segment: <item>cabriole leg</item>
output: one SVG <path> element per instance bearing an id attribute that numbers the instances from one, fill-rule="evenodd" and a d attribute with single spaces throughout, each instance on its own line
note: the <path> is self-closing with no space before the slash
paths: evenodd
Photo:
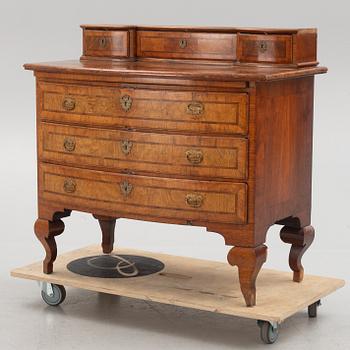
<path id="1" fill-rule="evenodd" d="M 293 272 L 293 281 L 298 282 L 302 282 L 304 275 L 304 269 L 301 262 L 302 256 L 312 243 L 314 239 L 315 232 L 313 226 L 307 226 L 303 228 L 292 228 L 284 225 L 280 232 L 280 236 L 283 242 L 287 243 L 292 244 L 290 251 L 289 258 L 289 265 Z"/>
<path id="2" fill-rule="evenodd" d="M 102 233 L 102 247 L 103 253 L 108 254 L 112 252 L 113 251 L 114 239 L 114 235 L 116 220 L 115 218 L 102 216 L 94 215 L 94 217 L 98 220 Z"/>
<path id="3" fill-rule="evenodd" d="M 254 248 L 240 247 L 233 247 L 229 252 L 227 257 L 229 264 L 233 266 L 235 265 L 238 267 L 240 286 L 243 295 L 247 306 L 252 306 L 256 305 L 256 279 L 259 272 L 263 264 L 266 260 L 267 256 L 267 248 L 264 244 Z"/>
<path id="4" fill-rule="evenodd" d="M 57 247 L 55 237 L 63 232 L 65 227 L 63 221 L 59 219 L 55 219 L 52 221 L 38 218 L 36 221 L 34 226 L 34 230 L 37 237 L 42 244 L 45 250 L 46 254 L 45 258 L 43 262 L 43 272 L 46 274 L 51 274 L 53 271 L 53 263 L 57 256 Z"/>

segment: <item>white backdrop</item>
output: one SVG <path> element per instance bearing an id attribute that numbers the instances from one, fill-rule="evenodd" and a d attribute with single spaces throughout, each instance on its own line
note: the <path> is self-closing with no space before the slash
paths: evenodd
<path id="1" fill-rule="evenodd" d="M 349 121 L 349 65 L 350 51 L 349 28 L 349 7 L 347 1 L 336 1 L 328 2 L 295 0 L 291 2 L 275 1 L 203 1 L 179 0 L 170 2 L 150 0 L 146 1 L 89 1 L 85 0 L 67 1 L 12 1 L 0 2 L 0 58 L 1 62 L 0 97 L 1 108 L 0 147 L 1 156 L 0 169 L 0 197 L 2 220 L 1 230 L 0 281 L 0 339 L 6 338 L 5 348 L 17 347 L 19 339 L 26 340 L 25 335 L 19 338 L 12 336 L 8 328 L 19 331 L 14 315 L 25 310 L 27 317 L 42 304 L 29 304 L 36 296 L 33 289 L 26 282 L 10 279 L 9 272 L 11 268 L 41 259 L 44 251 L 32 232 L 32 227 L 36 217 L 35 88 L 33 74 L 22 69 L 23 63 L 65 59 L 78 59 L 81 53 L 81 31 L 79 25 L 83 23 L 100 23 L 166 25 L 239 26 L 276 27 L 317 27 L 319 31 L 318 48 L 318 57 L 321 64 L 329 67 L 329 74 L 316 77 L 315 96 L 314 147 L 313 172 L 313 204 L 312 221 L 316 231 L 316 240 L 303 259 L 307 273 L 349 278 L 350 252 L 349 196 L 350 192 Z M 116 236 L 116 245 L 187 256 L 225 261 L 227 250 L 221 236 L 207 232 L 201 228 L 123 220 L 117 221 Z M 57 239 L 59 252 L 69 250 L 100 241 L 100 233 L 97 222 L 87 214 L 73 213 L 72 217 L 65 219 L 67 230 Z M 269 257 L 265 267 L 288 270 L 288 246 L 281 242 L 278 235 L 279 227 L 273 227 L 268 236 Z M 334 318 L 343 320 L 333 327 L 338 330 L 339 344 L 343 344 L 348 334 L 339 332 L 338 326 L 345 331 L 349 324 L 349 311 L 342 309 L 350 290 L 346 288 L 329 298 L 328 312 L 334 313 Z M 28 340 L 26 349 L 42 346 Z M 25 294 L 27 299 L 27 309 L 20 303 Z M 28 334 L 32 331 L 27 324 L 24 329 Z M 213 343 L 213 348 L 227 345 Z M 184 341 L 183 348 L 192 348 Z M 236 344 L 229 341 L 231 348 Z"/>

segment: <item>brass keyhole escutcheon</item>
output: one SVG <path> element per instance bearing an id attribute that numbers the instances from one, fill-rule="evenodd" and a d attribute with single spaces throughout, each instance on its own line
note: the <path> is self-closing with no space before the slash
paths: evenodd
<path id="1" fill-rule="evenodd" d="M 203 114 L 204 110 L 204 105 L 200 102 L 193 102 L 189 104 L 188 103 L 187 109 L 187 113 L 190 114 L 194 116 L 198 116 L 202 114 Z"/>
<path id="2" fill-rule="evenodd" d="M 133 101 L 131 96 L 129 95 L 124 95 L 120 97 L 120 104 L 122 108 L 125 112 L 129 111 L 132 105 L 132 103 Z"/>
<path id="3" fill-rule="evenodd" d="M 126 180 L 120 183 L 120 189 L 125 199 L 126 198 L 131 194 L 131 193 L 133 189 L 133 185 Z"/>
<path id="4" fill-rule="evenodd" d="M 65 97 L 62 103 L 63 110 L 64 109 L 68 111 L 71 111 L 75 109 L 76 104 L 75 99 L 74 99 L 70 97 Z"/>
<path id="5" fill-rule="evenodd" d="M 186 151 L 186 157 L 189 162 L 194 165 L 199 164 L 203 161 L 203 152 L 200 150 L 191 149 Z"/>
<path id="6" fill-rule="evenodd" d="M 198 208 L 202 206 L 204 199 L 204 197 L 200 194 L 187 194 L 185 199 L 187 204 L 190 206 L 194 208 Z"/>
<path id="7" fill-rule="evenodd" d="M 258 43 L 259 51 L 263 53 L 267 51 L 267 42 L 265 41 L 261 41 Z"/>
<path id="8" fill-rule="evenodd" d="M 74 193 L 76 190 L 76 185 L 77 187 L 75 180 L 71 179 L 65 179 L 64 181 L 63 188 L 65 192 L 70 193 Z"/>
<path id="9" fill-rule="evenodd" d="M 187 46 L 187 40 L 185 39 L 180 39 L 179 42 L 179 47 L 183 49 L 184 48 Z"/>
<path id="10" fill-rule="evenodd" d="M 101 48 L 105 48 L 107 44 L 107 39 L 105 37 L 101 37 L 99 40 L 99 45 Z"/>
<path id="11" fill-rule="evenodd" d="M 64 143 L 63 145 L 65 150 L 69 152 L 73 152 L 74 151 L 76 146 L 76 141 L 72 138 L 68 137 L 64 139 Z"/>
<path id="12" fill-rule="evenodd" d="M 125 155 L 128 155 L 131 151 L 133 145 L 132 141 L 127 140 L 123 140 L 120 142 L 120 146 L 122 151 Z"/>

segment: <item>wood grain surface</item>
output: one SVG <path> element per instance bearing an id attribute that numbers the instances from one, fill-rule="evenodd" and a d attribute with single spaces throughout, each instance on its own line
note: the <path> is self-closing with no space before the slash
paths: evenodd
<path id="1" fill-rule="evenodd" d="M 245 179 L 247 175 L 247 153 L 248 147 L 246 138 L 208 137 L 187 135 L 151 134 L 142 132 L 87 128 L 48 123 L 42 123 L 40 128 L 42 142 L 40 142 L 39 157 L 44 161 L 59 164 L 105 170 L 109 171 L 114 170 L 126 173 L 166 174 L 183 177 L 198 177 L 216 179 Z"/>

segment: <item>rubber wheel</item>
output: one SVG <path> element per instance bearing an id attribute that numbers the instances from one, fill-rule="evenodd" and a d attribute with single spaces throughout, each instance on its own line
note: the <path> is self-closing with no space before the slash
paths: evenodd
<path id="1" fill-rule="evenodd" d="M 42 291 L 41 292 L 42 299 L 49 305 L 52 306 L 57 306 L 61 304 L 65 299 L 66 297 L 66 291 L 64 286 L 55 284 L 52 284 L 53 295 L 51 296 L 47 295 L 46 292 Z"/>
<path id="2" fill-rule="evenodd" d="M 276 342 L 275 341 L 278 339 L 279 331 L 279 327 L 274 328 L 270 322 L 266 321 L 258 321 L 258 324 L 260 328 L 260 337 L 263 342 L 267 344 L 271 344 Z"/>
<path id="3" fill-rule="evenodd" d="M 308 306 L 308 314 L 309 318 L 316 318 L 317 316 L 317 309 L 319 305 L 320 307 L 321 303 L 319 299 L 318 301 Z"/>

